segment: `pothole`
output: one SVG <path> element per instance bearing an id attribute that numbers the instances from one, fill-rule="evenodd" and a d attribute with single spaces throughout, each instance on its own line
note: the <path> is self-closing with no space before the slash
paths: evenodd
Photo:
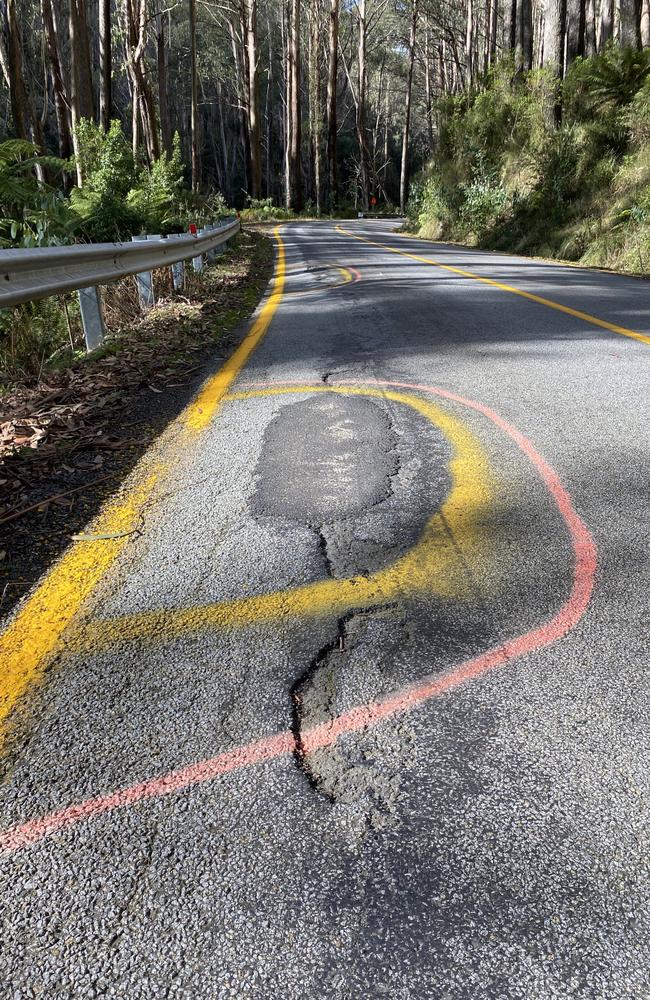
<path id="1" fill-rule="evenodd" d="M 307 734 L 312 730 L 331 721 L 354 704 L 363 704 L 378 698 L 391 687 L 390 666 L 393 657 L 408 641 L 408 626 L 403 612 L 396 605 L 385 605 L 362 611 L 353 611 L 339 620 L 333 638 L 321 649 L 291 690 L 295 761 L 313 790 L 344 810 L 354 827 L 378 829 L 393 821 L 400 785 L 400 776 L 405 754 L 410 752 L 410 742 L 402 727 L 380 727 L 324 748 L 306 752 Z"/>

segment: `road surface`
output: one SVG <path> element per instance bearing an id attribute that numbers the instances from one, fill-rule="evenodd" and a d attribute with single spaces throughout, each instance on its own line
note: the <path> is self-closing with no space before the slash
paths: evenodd
<path id="1" fill-rule="evenodd" d="M 640 280 L 424 242 L 395 234 L 389 222 L 292 224 L 279 232 L 276 279 L 242 348 L 166 432 L 104 514 L 41 584 L 0 638 L 5 774 L 0 790 L 0 993 L 8 998 L 63 997 L 326 1000 L 606 1000 L 650 998 L 649 546 L 650 285 Z"/>

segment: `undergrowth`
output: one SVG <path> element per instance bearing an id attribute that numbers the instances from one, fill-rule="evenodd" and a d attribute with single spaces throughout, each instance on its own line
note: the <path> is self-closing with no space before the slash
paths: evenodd
<path id="1" fill-rule="evenodd" d="M 492 69 L 480 90 L 446 99 L 439 106 L 439 139 L 433 160 L 412 187 L 408 211 L 410 228 L 429 238 L 455 240 L 482 247 L 558 258 L 634 272 L 650 270 L 650 51 L 622 50 L 612 46 L 593 59 L 577 59 L 560 85 L 547 70 L 538 70 L 517 78 L 508 59 Z M 557 122 L 557 109 L 561 108 L 561 122 Z"/>

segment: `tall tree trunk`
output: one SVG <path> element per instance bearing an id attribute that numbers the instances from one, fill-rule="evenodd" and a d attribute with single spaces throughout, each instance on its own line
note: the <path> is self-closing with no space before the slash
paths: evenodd
<path id="1" fill-rule="evenodd" d="M 359 32 L 358 43 L 358 97 L 356 105 L 356 127 L 359 150 L 359 183 L 362 209 L 367 212 L 369 205 L 369 171 L 367 137 L 366 131 L 367 101 L 367 29 L 366 0 L 357 0 L 358 28 Z"/>
<path id="2" fill-rule="evenodd" d="M 13 121 L 17 137 L 32 142 L 41 153 L 44 148 L 43 135 L 41 122 L 32 105 L 25 81 L 25 67 L 23 55 L 23 42 L 20 27 L 20 20 L 16 5 L 16 0 L 7 0 L 5 9 L 6 21 L 7 49 L 2 48 L 2 70 L 9 88 Z M 43 184 L 47 179 L 47 171 L 38 163 L 34 168 L 39 184 Z"/>
<path id="3" fill-rule="evenodd" d="M 172 131 L 169 104 L 168 61 L 168 53 L 165 32 L 164 19 L 165 15 L 159 8 L 156 13 L 156 42 L 158 89 L 158 105 L 160 125 L 161 147 L 167 156 L 171 156 L 173 149 Z"/>
<path id="4" fill-rule="evenodd" d="M 200 175 L 201 171 L 200 162 L 199 116 L 198 105 L 198 80 L 196 26 L 196 0 L 189 0 L 190 61 L 191 97 L 190 127 L 191 137 L 191 184 L 193 192 L 198 192 L 200 185 Z"/>
<path id="5" fill-rule="evenodd" d="M 542 65 L 552 71 L 557 80 L 562 78 L 564 67 L 564 42 L 565 38 L 566 0 L 546 0 L 544 12 L 544 27 Z M 553 88 L 547 99 L 546 115 L 549 127 L 555 127 L 560 123 L 562 107 L 560 99 L 559 88 Z"/>
<path id="6" fill-rule="evenodd" d="M 273 173 L 274 123 L 273 95 L 274 89 L 273 62 L 273 33 L 272 33 L 270 12 L 267 7 L 267 36 L 268 42 L 267 63 L 268 61 L 266 96 L 265 118 L 266 124 L 266 198 L 274 196 L 272 179 Z"/>
<path id="7" fill-rule="evenodd" d="M 524 68 L 523 34 L 522 30 L 524 14 L 524 6 L 525 0 L 516 0 L 516 17 L 515 21 L 516 27 L 516 37 L 514 49 L 515 53 L 515 71 L 518 75 L 523 72 Z"/>
<path id="8" fill-rule="evenodd" d="M 641 46 L 645 48 L 650 46 L 650 0 L 641 0 L 640 19 L 640 38 Z"/>
<path id="9" fill-rule="evenodd" d="M 261 199 L 261 142 L 259 112 L 259 79 L 257 41 L 257 0 L 245 0 L 245 27 L 247 72 L 246 76 L 248 89 L 246 105 L 247 109 L 248 140 L 250 152 L 250 172 L 249 181 L 251 198 Z"/>
<path id="10" fill-rule="evenodd" d="M 320 18 L 320 5 L 319 0 L 311 0 L 309 13 L 310 19 L 309 72 L 310 136 L 312 167 L 313 191 L 317 217 L 320 217 L 322 208 L 321 159 L 321 145 L 322 99 L 319 59 Z"/>
<path id="11" fill-rule="evenodd" d="M 474 78 L 474 35 L 473 12 L 473 4 L 472 0 L 467 0 L 466 30 L 465 35 L 465 61 L 466 83 L 467 88 L 471 88 Z"/>
<path id="12" fill-rule="evenodd" d="M 638 48 L 638 37 L 636 21 L 635 0 L 617 0 L 619 27 L 619 43 L 622 47 L 626 47 L 630 46 Z"/>
<path id="13" fill-rule="evenodd" d="M 90 46 L 86 4 L 85 0 L 69 0 L 69 20 L 71 76 L 74 80 L 75 98 L 79 119 L 95 120 L 95 112 L 90 55 Z"/>
<path id="14" fill-rule="evenodd" d="M 489 33 L 488 56 L 488 66 L 495 62 L 497 50 L 497 37 L 499 21 L 499 7 L 498 0 L 491 0 L 490 7 L 490 15 L 488 29 Z"/>
<path id="15" fill-rule="evenodd" d="M 430 34 L 429 20 L 427 16 L 425 23 L 424 48 L 425 88 L 426 123 L 427 129 L 428 148 L 430 152 L 433 150 L 433 103 L 431 73 Z M 388 157 L 385 150 L 384 159 L 386 163 Z"/>
<path id="16" fill-rule="evenodd" d="M 596 14 L 595 11 L 595 0 L 586 0 L 585 31 L 585 54 L 587 58 L 591 58 L 596 54 L 597 48 Z"/>
<path id="17" fill-rule="evenodd" d="M 6 11 L 7 55 L 10 99 L 14 131 L 17 138 L 32 142 L 31 121 L 29 110 L 29 102 L 26 89 L 23 55 L 23 47 L 19 16 L 16 7 L 16 0 L 7 0 Z"/>
<path id="18" fill-rule="evenodd" d="M 404 125 L 403 129 L 400 180 L 400 209 L 401 215 L 405 213 L 407 199 L 409 138 L 411 110 L 412 87 L 418 14 L 417 0 L 413 0 L 412 16 L 409 43 L 406 89 L 406 101 Z"/>
<path id="19" fill-rule="evenodd" d="M 337 155 L 337 89 L 338 67 L 338 30 L 339 0 L 330 0 L 328 55 L 327 112 L 328 134 L 327 150 L 329 190 L 329 209 L 332 214 L 336 211 L 338 200 Z"/>
<path id="20" fill-rule="evenodd" d="M 601 0 L 601 6 L 600 29 L 598 41 L 599 52 L 613 36 L 614 22 L 614 0 Z"/>
<path id="21" fill-rule="evenodd" d="M 561 76 L 564 64 L 564 8 L 565 0 L 546 0 L 544 11 L 543 67 L 551 68 L 557 76 Z"/>
<path id="22" fill-rule="evenodd" d="M 52 84 L 57 125 L 59 154 L 64 159 L 69 159 L 73 151 L 69 113 L 69 103 L 64 80 L 58 39 L 59 35 L 51 0 L 42 0 L 41 9 L 48 56 L 49 67 Z"/>
<path id="23" fill-rule="evenodd" d="M 533 17 L 532 0 L 522 0 L 522 9 L 521 40 L 523 59 L 523 68 L 526 73 L 533 68 Z"/>
<path id="24" fill-rule="evenodd" d="M 509 24 L 508 26 L 509 32 L 508 36 L 509 40 L 509 47 L 511 51 L 515 52 L 517 48 L 518 30 L 517 31 L 518 20 L 519 0 L 511 0 L 509 11 Z"/>
<path id="25" fill-rule="evenodd" d="M 300 43 L 300 6 L 301 0 L 290 0 L 289 37 L 290 106 L 289 111 L 289 171 L 288 208 L 295 211 L 301 211 L 303 204 L 301 165 L 301 109 L 300 94 L 301 66 Z"/>
<path id="26" fill-rule="evenodd" d="M 585 55 L 586 13 L 586 0 L 565 0 L 566 6 L 566 35 L 565 58 L 565 71 L 574 62 L 577 57 Z"/>
<path id="27" fill-rule="evenodd" d="M 132 120 L 134 156 L 138 156 L 140 135 L 144 140 L 147 156 L 151 164 L 160 157 L 160 146 L 153 91 L 149 79 L 145 56 L 149 24 L 146 0 L 126 0 L 124 8 L 124 29 L 127 66 L 132 93 Z"/>
<path id="28" fill-rule="evenodd" d="M 103 131 L 108 133 L 112 115 L 112 52 L 111 29 L 111 0 L 99 0 L 99 122 Z"/>

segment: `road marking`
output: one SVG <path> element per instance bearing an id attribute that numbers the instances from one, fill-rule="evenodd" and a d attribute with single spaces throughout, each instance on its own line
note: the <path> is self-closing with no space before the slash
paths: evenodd
<path id="1" fill-rule="evenodd" d="M 48 661 L 58 647 L 63 634 L 126 543 L 125 538 L 76 542 L 46 575 L 34 593 L 11 620 L 0 637 L 0 749 L 6 733 L 6 720 L 20 698 L 32 683 L 40 678 Z M 278 253 L 272 293 L 260 311 L 245 339 L 216 375 L 207 383 L 179 418 L 195 431 L 206 425 L 213 417 L 227 390 L 266 332 L 282 297 L 285 268 L 284 246 L 277 226 L 274 231 Z M 127 530 L 138 522 L 138 515 L 163 473 L 160 467 L 142 483 L 135 486 L 125 498 L 108 504 L 93 525 L 93 534 L 112 534 Z"/>
<path id="2" fill-rule="evenodd" d="M 398 713 L 412 710 L 435 697 L 439 697 L 475 679 L 516 658 L 543 648 L 565 636 L 580 620 L 590 602 L 595 574 L 597 553 L 594 541 L 555 472 L 539 454 L 529 440 L 494 411 L 480 403 L 441 389 L 420 385 L 386 382 L 379 384 L 425 392 L 463 405 L 483 415 L 507 435 L 533 464 L 552 497 L 569 533 L 574 559 L 572 587 L 568 598 L 551 619 L 521 636 L 505 642 L 458 666 L 443 677 L 428 677 L 381 700 L 358 706 L 302 734 L 303 751 L 307 753 L 333 745 L 341 735 L 372 726 Z M 219 776 L 293 753 L 296 749 L 293 733 L 284 731 L 158 777 L 77 803 L 39 818 L 11 827 L 0 834 L 0 852 L 9 854 L 39 842 L 57 832 L 120 808 L 131 806 L 148 799 L 161 797 L 208 782 Z"/>
<path id="3" fill-rule="evenodd" d="M 332 614 L 340 615 L 352 608 L 367 608 L 403 595 L 435 594 L 441 597 L 465 597 L 471 584 L 467 577 L 467 565 L 476 566 L 488 559 L 490 549 L 485 533 L 485 520 L 492 494 L 491 478 L 487 461 L 479 444 L 465 426 L 448 412 L 419 397 L 385 389 L 353 386 L 338 387 L 315 385 L 287 385 L 234 392 L 225 397 L 230 401 L 289 394 L 322 392 L 341 395 L 361 395 L 385 399 L 412 407 L 442 432 L 453 449 L 448 466 L 453 485 L 441 508 L 430 517 L 417 543 L 403 556 L 385 569 L 368 576 L 361 575 L 344 579 L 324 579 L 298 588 L 189 608 L 152 610 L 134 615 L 83 623 L 77 635 L 68 637 L 68 644 L 76 650 L 90 651 L 137 639 L 168 639 L 184 634 L 218 628 L 239 628 L 289 617 L 307 618 Z"/>
<path id="4" fill-rule="evenodd" d="M 39 679 L 49 657 L 57 647 L 63 633 L 126 543 L 127 537 L 75 543 L 46 575 L 43 581 L 0 636 L 0 740 L 6 735 L 5 728 L 6 719 L 18 700 L 32 683 Z M 151 494 L 160 473 L 155 471 L 144 482 L 133 489 L 125 499 L 108 504 L 94 525 L 94 530 L 99 534 L 121 533 L 137 525 L 140 511 Z"/>
<path id="5" fill-rule="evenodd" d="M 224 396 L 243 367 L 266 333 L 273 317 L 282 299 L 286 273 L 285 250 L 278 226 L 273 230 L 277 246 L 277 258 L 272 291 L 260 310 L 247 335 L 237 349 L 216 374 L 208 381 L 185 411 L 184 419 L 191 430 L 198 431 L 206 427 L 212 420 Z"/>
<path id="6" fill-rule="evenodd" d="M 360 271 L 354 268 L 348 268 L 334 263 L 320 264 L 320 270 L 338 271 L 341 275 L 343 280 L 326 284 L 316 285 L 310 288 L 283 291 L 285 296 L 298 297 L 319 294 L 340 288 L 350 283 L 358 283 L 361 279 Z M 295 275 L 314 274 L 310 271 L 306 271 L 302 265 L 294 265 L 286 268 L 286 276 L 290 278 Z"/>
<path id="7" fill-rule="evenodd" d="M 515 287 L 477 274 L 473 272 L 442 263 L 434 259 L 417 255 L 409 252 L 374 241 L 344 229 L 340 226 L 336 226 L 336 230 L 340 233 L 372 246 L 400 255 L 479 282 L 548 307 L 614 333 L 619 334 L 646 344 L 650 344 L 650 337 L 633 330 L 620 326 L 573 308 Z"/>

